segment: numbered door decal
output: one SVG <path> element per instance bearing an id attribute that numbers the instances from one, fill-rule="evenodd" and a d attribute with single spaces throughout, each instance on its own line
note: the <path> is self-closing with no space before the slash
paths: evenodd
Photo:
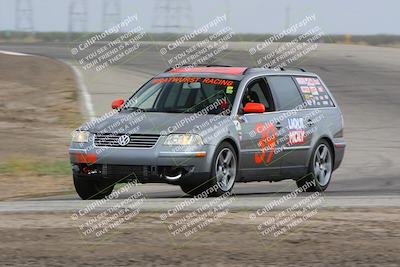
<path id="1" fill-rule="evenodd" d="M 261 164 L 262 162 L 269 163 L 271 162 L 274 152 L 276 143 L 276 129 L 272 123 L 268 123 L 266 126 L 262 123 L 258 123 L 256 126 L 255 130 L 256 134 L 262 133 L 261 134 L 261 138 L 258 142 L 258 146 L 260 147 L 262 151 L 261 153 L 257 153 L 256 151 L 254 159 L 256 163 L 257 164 Z M 268 156 L 267 156 L 266 160 L 265 160 L 267 149 L 269 150 Z"/>

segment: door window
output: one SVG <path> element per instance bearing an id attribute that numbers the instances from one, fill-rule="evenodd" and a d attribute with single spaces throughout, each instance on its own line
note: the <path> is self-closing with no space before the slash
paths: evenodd
<path id="1" fill-rule="evenodd" d="M 267 112 L 269 111 L 273 111 L 274 109 L 272 98 L 267 84 L 263 78 L 261 78 L 251 82 L 248 86 L 245 94 L 242 100 L 241 105 L 242 109 L 247 103 L 260 103 L 264 105 Z"/>

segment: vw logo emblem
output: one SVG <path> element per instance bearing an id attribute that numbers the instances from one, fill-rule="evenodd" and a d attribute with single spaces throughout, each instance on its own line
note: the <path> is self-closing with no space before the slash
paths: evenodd
<path id="1" fill-rule="evenodd" d="M 130 140 L 130 137 L 127 135 L 123 135 L 119 137 L 118 140 L 118 144 L 121 146 L 127 146 L 125 145 L 129 144 Z"/>

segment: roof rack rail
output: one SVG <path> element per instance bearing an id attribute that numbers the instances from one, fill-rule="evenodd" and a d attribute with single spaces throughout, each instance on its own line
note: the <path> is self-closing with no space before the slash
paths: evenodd
<path id="1" fill-rule="evenodd" d="M 292 70 L 299 70 L 303 72 L 307 72 L 307 70 L 303 68 L 297 67 L 273 67 L 269 66 L 268 69 L 280 69 L 281 71 Z"/>
<path id="2" fill-rule="evenodd" d="M 307 70 L 303 68 L 297 67 L 287 67 L 285 68 L 281 68 L 282 71 L 287 70 L 291 70 L 289 69 L 295 70 L 299 70 L 303 72 L 307 72 Z"/>
<path id="3" fill-rule="evenodd" d="M 212 64 L 199 64 L 195 65 L 189 64 L 186 64 L 182 65 L 178 68 L 190 66 L 195 67 L 233 67 L 230 65 Z M 172 70 L 172 69 L 176 69 L 173 67 L 169 67 L 169 68 L 164 71 L 164 72 L 168 72 Z"/>
<path id="4" fill-rule="evenodd" d="M 230 65 L 218 64 L 205 64 L 206 67 L 234 67 Z M 197 66 L 201 66 L 203 65 L 199 65 Z"/>
<path id="5" fill-rule="evenodd" d="M 294 70 L 298 70 L 303 72 L 307 72 L 307 70 L 303 68 L 297 67 L 272 67 L 270 66 L 266 67 L 262 67 L 257 66 L 253 67 L 248 67 L 243 73 L 243 75 L 247 73 L 249 71 L 253 69 L 263 69 L 261 68 L 268 69 L 277 70 L 279 69 L 281 71 Z"/>

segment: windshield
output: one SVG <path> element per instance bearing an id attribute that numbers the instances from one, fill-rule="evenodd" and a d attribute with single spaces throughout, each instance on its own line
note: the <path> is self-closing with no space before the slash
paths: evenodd
<path id="1" fill-rule="evenodd" d="M 136 93 L 133 96 L 124 106 L 122 110 L 141 110 L 147 112 L 193 113 L 201 112 L 204 114 L 218 114 L 227 115 L 230 113 L 238 87 L 239 81 L 211 78 L 189 77 L 168 77 L 166 78 L 156 78 L 150 81 Z"/>

